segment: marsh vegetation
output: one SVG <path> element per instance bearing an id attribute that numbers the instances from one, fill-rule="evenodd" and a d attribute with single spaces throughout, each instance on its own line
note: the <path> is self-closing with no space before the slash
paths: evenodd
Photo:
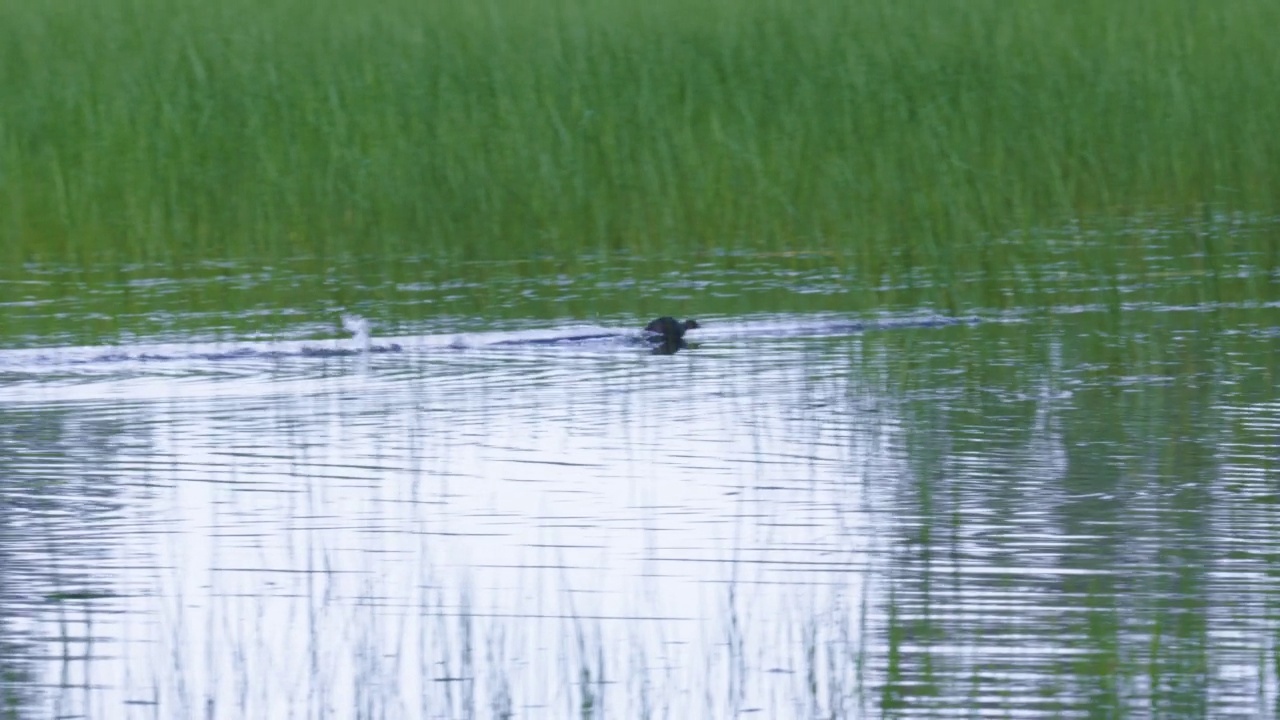
<path id="1" fill-rule="evenodd" d="M 1280 168 L 1280 4 L 1263 0 L 1009 3 L 992 0 L 593 0 L 414 2 L 118 0 L 0 3 L 0 717 L 177 717 L 815 717 L 1002 715 L 1276 716 L 1280 701 L 1278 557 Z M 697 348 L 663 357 L 623 344 L 522 344 L 511 340 L 583 327 L 638 335 L 651 317 L 698 317 Z M 392 354 L 236 352 L 337 340 L 346 314 L 366 318 Z"/>

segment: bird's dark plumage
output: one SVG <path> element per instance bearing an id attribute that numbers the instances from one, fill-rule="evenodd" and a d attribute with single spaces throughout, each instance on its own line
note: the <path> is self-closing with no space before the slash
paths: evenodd
<path id="1" fill-rule="evenodd" d="M 650 334 L 647 338 L 650 342 L 657 343 L 654 352 L 658 354 L 672 354 L 687 346 L 683 338 L 687 331 L 700 327 L 696 320 L 690 319 L 681 322 L 670 316 L 663 316 L 652 321 L 646 326 L 645 331 Z"/>

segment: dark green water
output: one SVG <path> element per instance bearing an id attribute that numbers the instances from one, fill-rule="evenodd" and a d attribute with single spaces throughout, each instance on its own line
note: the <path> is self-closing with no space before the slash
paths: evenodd
<path id="1" fill-rule="evenodd" d="M 1095 238 L 1065 238 L 1036 264 L 999 264 L 947 286 L 898 280 L 873 283 L 822 258 L 715 258 L 674 269 L 660 262 L 535 263 L 438 268 L 425 261 L 102 269 L 8 268 L 3 276 L 0 386 L 0 717 L 585 717 L 1276 716 L 1280 700 L 1280 392 L 1280 278 L 1271 239 L 1260 234 L 1223 252 L 1154 234 L 1142 251 L 1110 256 Z M 656 357 L 634 340 L 645 320 L 662 313 L 702 320 L 687 351 Z M 343 312 L 372 320 L 375 343 L 401 352 L 316 356 L 303 348 L 360 348 L 339 330 Z M 522 341 L 607 331 L 618 338 L 545 344 Z M 937 325 L 938 316 L 979 317 L 980 323 Z"/>

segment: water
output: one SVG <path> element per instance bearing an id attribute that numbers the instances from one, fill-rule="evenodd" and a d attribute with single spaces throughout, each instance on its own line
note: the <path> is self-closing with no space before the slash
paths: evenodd
<path id="1" fill-rule="evenodd" d="M 1275 392 L 1280 319 L 1275 298 L 1244 294 L 1184 299 L 1185 276 L 1128 293 L 1115 305 L 1093 302 L 1092 289 L 1045 308 L 973 308 L 981 322 L 941 324 L 930 308 L 701 316 L 689 349 L 664 357 L 635 342 L 641 323 L 509 319 L 483 331 L 415 326 L 368 340 L 399 352 L 364 353 L 365 338 L 210 339 L 174 332 L 108 347 L 64 345 L 0 351 L 0 706 L 9 717 L 235 718 L 332 717 L 725 717 L 1277 715 L 1280 596 L 1274 577 L 1280 546 L 1280 396 Z M 528 344 L 525 340 L 617 332 L 618 338 Z"/>

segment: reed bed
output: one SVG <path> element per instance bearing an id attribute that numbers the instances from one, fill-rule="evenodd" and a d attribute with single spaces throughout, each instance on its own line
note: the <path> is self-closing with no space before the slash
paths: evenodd
<path id="1" fill-rule="evenodd" d="M 348 3 L 335 0 L 107 0 L 41 3 L 0 0 L 0 264 L 160 263 L 179 266 L 202 260 L 427 256 L 441 261 L 629 256 L 682 258 L 740 253 L 819 253 L 878 278 L 924 267 L 939 281 L 1044 250 L 1037 230 L 1071 223 L 1104 230 L 1146 211 L 1180 218 L 1235 209 L 1274 216 L 1280 195 L 1274 168 L 1280 167 L 1280 47 L 1274 41 L 1280 6 L 1266 0 L 1002 3 L 995 0 L 653 0 L 643 3 L 603 0 Z"/>

